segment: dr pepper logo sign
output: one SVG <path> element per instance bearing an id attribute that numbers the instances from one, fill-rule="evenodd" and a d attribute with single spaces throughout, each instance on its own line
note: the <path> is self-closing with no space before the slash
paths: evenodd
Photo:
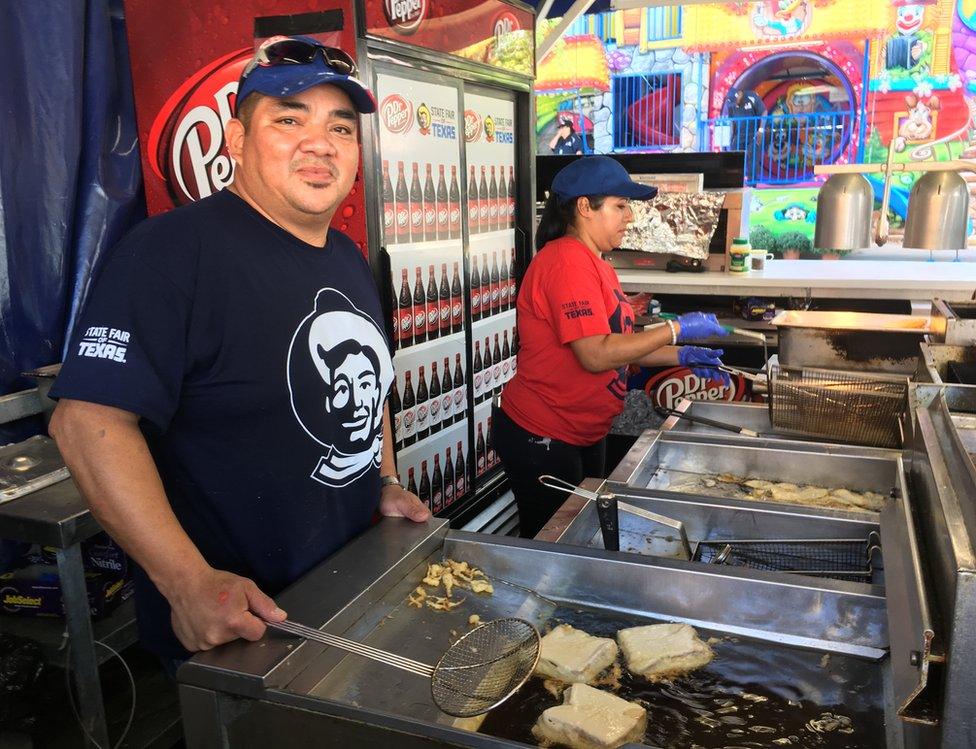
<path id="1" fill-rule="evenodd" d="M 428 8 L 428 0 L 384 0 L 383 5 L 387 22 L 394 30 L 403 35 L 410 35 L 417 31 L 426 16 Z"/>
<path id="2" fill-rule="evenodd" d="M 390 94 L 381 101 L 379 108 L 379 114 L 381 122 L 387 130 L 394 134 L 404 134 L 410 129 L 413 118 L 412 104 L 399 94 Z"/>
<path id="3" fill-rule="evenodd" d="M 739 375 L 733 375 L 729 386 L 725 386 L 720 380 L 713 379 L 706 380 L 697 376 L 685 367 L 672 367 L 653 375 L 643 388 L 655 406 L 673 410 L 682 398 L 692 400 L 740 401 L 747 398 L 747 390 L 744 379 Z"/>
<path id="4" fill-rule="evenodd" d="M 197 72 L 181 85 L 164 105 L 151 125 L 148 141 L 148 159 L 153 172 L 164 181 L 175 205 L 182 205 L 206 197 L 228 185 L 233 177 L 233 163 L 226 151 L 223 135 L 224 127 L 231 118 L 238 80 L 246 64 L 253 55 L 253 48 L 245 48 L 219 58 Z"/>

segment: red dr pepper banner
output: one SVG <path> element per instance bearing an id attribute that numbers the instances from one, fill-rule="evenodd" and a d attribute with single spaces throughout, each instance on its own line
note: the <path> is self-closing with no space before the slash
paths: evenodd
<path id="1" fill-rule="evenodd" d="M 125 0 L 125 10 L 148 211 L 153 214 L 206 197 L 230 183 L 234 166 L 226 151 L 222 130 L 232 114 L 239 76 L 258 43 L 275 34 L 305 34 L 355 55 L 355 20 L 352 2 L 327 0 L 209 0 L 203 4 L 186 0 Z M 356 184 L 333 218 L 333 226 L 345 232 L 366 252 L 365 212 L 361 165 Z"/>
<path id="2" fill-rule="evenodd" d="M 522 8 L 510 5 L 500 0 L 364 0 L 366 29 L 368 34 L 453 55 L 529 76 L 535 75 L 534 46 L 534 14 Z"/>

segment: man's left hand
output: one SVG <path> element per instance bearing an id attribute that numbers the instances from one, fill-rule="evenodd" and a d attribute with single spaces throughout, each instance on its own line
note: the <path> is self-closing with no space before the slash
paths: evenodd
<path id="1" fill-rule="evenodd" d="M 399 486 L 389 485 L 382 488 L 379 508 L 380 514 L 386 517 L 405 517 L 418 523 L 427 521 L 431 516 L 430 510 L 416 495 Z"/>

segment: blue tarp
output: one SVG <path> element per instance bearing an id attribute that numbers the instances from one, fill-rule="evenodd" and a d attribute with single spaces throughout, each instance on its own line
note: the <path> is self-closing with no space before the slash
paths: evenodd
<path id="1" fill-rule="evenodd" d="M 60 361 L 67 330 L 85 293 L 94 263 L 130 226 L 145 215 L 138 144 L 121 0 L 64 0 L 60 2 L 6 2 L 0 27 L 0 312 L 0 393 L 12 392 L 33 384 L 19 376 L 23 371 Z"/>

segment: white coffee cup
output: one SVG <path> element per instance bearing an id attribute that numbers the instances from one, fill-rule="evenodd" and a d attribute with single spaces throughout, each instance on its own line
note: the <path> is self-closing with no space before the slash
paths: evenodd
<path id="1" fill-rule="evenodd" d="M 766 259 L 774 259 L 774 255 L 775 254 L 763 251 L 751 251 L 750 256 L 751 270 L 756 271 L 764 271 Z"/>

